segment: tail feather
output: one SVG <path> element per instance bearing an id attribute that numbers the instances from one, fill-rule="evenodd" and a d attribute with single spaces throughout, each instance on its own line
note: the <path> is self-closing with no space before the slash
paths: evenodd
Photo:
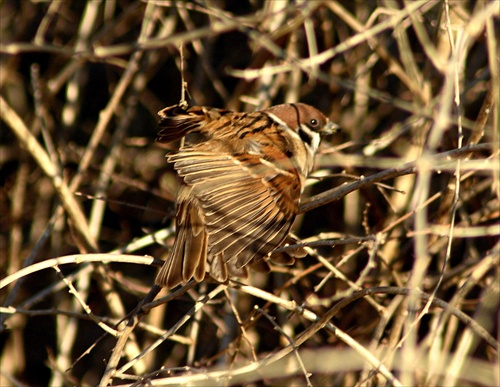
<path id="1" fill-rule="evenodd" d="M 167 260 L 158 272 L 155 282 L 157 285 L 166 287 L 170 289 L 182 283 L 187 283 L 193 276 L 198 283 L 203 280 L 206 274 L 207 267 L 206 262 L 208 237 L 204 225 L 203 215 L 197 202 L 191 201 L 179 202 L 178 209 L 178 213 L 176 220 L 177 235 L 174 244 Z"/>

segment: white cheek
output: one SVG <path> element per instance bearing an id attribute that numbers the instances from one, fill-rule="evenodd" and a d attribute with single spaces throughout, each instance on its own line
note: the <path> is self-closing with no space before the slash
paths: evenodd
<path id="1" fill-rule="evenodd" d="M 312 149 L 313 154 L 315 154 L 318 149 L 320 142 L 321 138 L 318 132 L 312 132 L 311 151 Z"/>

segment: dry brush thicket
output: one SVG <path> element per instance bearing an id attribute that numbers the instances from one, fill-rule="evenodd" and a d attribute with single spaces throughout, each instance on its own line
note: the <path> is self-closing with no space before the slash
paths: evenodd
<path id="1" fill-rule="evenodd" d="M 0 5 L 1 230 L 1 385 L 162 385 L 186 383 L 193 385 L 498 385 L 499 227 L 499 3 L 494 1 L 274 1 L 270 0 L 128 1 L 4 1 Z M 177 144 L 162 146 L 155 143 L 156 111 L 180 101 L 183 91 L 189 103 L 246 111 L 299 100 L 315 106 L 341 125 L 344 132 L 324 140 L 293 231 L 310 252 L 292 266 L 274 266 L 271 274 L 252 273 L 247 281 L 218 284 L 209 281 L 170 292 L 163 290 L 153 304 L 146 303 L 140 315 L 133 311 L 151 287 L 160 260 L 166 259 L 173 237 L 172 217 L 178 180 L 163 156 Z"/>

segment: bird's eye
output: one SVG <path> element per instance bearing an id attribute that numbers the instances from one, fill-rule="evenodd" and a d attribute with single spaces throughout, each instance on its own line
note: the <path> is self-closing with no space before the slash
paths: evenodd
<path id="1" fill-rule="evenodd" d="M 310 124 L 312 127 L 316 127 L 318 125 L 318 121 L 316 119 L 312 119 L 310 120 Z"/>

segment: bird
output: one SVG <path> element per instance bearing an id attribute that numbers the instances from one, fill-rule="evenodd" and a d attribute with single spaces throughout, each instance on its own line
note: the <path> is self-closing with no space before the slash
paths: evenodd
<path id="1" fill-rule="evenodd" d="M 172 164 L 181 181 L 176 201 L 175 238 L 167 258 L 158 272 L 155 281 L 156 285 L 170 289 L 194 279 L 197 283 L 203 281 L 208 273 L 216 281 L 223 283 L 230 278 L 247 278 L 249 267 L 262 270 L 270 269 L 265 258 L 276 249 L 285 245 L 298 210 L 306 178 L 313 168 L 315 155 L 323 135 L 335 133 L 339 130 L 339 126 L 314 107 L 303 103 L 287 103 L 273 106 L 264 110 L 249 112 L 239 112 L 203 106 L 173 105 L 158 112 L 159 118 L 157 142 L 170 143 L 187 136 L 196 140 L 185 143 L 176 151 L 166 155 L 167 162 Z"/>

